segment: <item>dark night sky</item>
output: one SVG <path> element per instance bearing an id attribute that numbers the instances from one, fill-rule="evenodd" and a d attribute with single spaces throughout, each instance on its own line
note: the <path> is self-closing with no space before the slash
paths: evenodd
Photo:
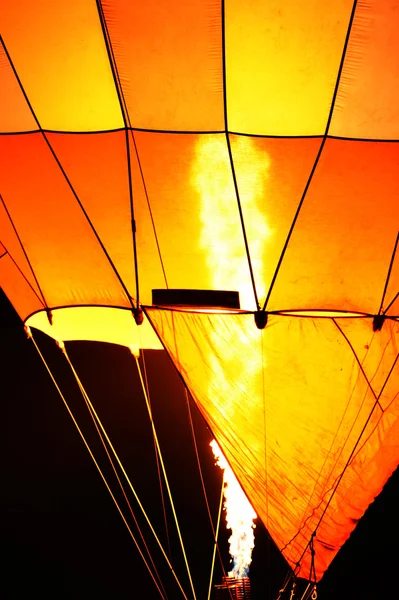
<path id="1" fill-rule="evenodd" d="M 155 599 L 159 597 L 115 508 L 31 342 L 26 339 L 21 322 L 1 292 L 0 303 L 0 336 L 3 405 L 6 409 L 6 458 L 3 477 L 6 511 L 3 521 L 6 560 L 0 596 L 12 600 L 34 597 L 45 599 L 138 598 Z M 67 345 L 69 354 L 127 469 L 142 501 L 161 536 L 165 540 L 161 503 L 150 428 L 134 362 L 126 349 L 105 344 L 74 342 Z M 193 447 L 184 392 L 179 378 L 163 352 L 147 352 L 146 359 L 154 416 L 172 488 L 199 600 L 206 598 L 212 540 Z M 371 506 L 319 585 L 319 599 L 398 599 L 399 474 L 398 470 Z M 267 600 L 271 591 L 276 592 L 286 572 L 284 563 L 270 542 L 262 526 L 258 524 L 252 571 L 253 598 Z M 52 340 L 38 333 L 36 338 L 104 469 L 105 460 L 66 362 Z M 212 513 L 217 514 L 221 477 L 208 447 L 211 436 L 199 415 L 194 412 L 193 417 Z M 152 544 L 157 565 L 165 576 L 169 599 L 181 597 L 171 579 L 162 566 L 162 558 Z M 173 562 L 179 574 L 183 572 L 176 536 L 170 533 Z M 221 548 L 227 567 L 226 534 L 223 530 Z M 137 590 L 144 585 L 146 592 L 142 596 Z M 190 588 L 182 577 L 187 594 Z M 222 577 L 218 568 L 217 583 Z"/>

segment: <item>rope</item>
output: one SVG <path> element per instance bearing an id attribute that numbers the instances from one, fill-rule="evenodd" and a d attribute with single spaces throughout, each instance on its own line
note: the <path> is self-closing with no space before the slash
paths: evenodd
<path id="1" fill-rule="evenodd" d="M 237 204 L 244 243 L 247 259 L 250 277 L 253 290 L 254 298 L 257 310 L 260 309 L 252 263 L 250 253 L 249 245 L 246 232 L 243 213 L 240 196 L 232 152 L 229 134 L 227 98 L 226 69 L 226 60 L 225 15 L 226 11 L 225 4 L 225 0 L 222 0 L 221 5 L 222 31 L 222 66 L 223 88 L 224 130 L 230 165 Z"/>
<path id="2" fill-rule="evenodd" d="M 394 297 L 392 300 L 385 309 L 382 314 L 386 315 L 387 312 L 398 298 L 399 296 L 399 291 Z"/>
<path id="3" fill-rule="evenodd" d="M 20 247 L 24 255 L 32 275 L 34 279 L 38 289 L 40 296 L 38 295 L 36 290 L 33 287 L 22 271 L 3 244 L 2 244 L 9 255 L 12 261 L 16 266 L 22 275 L 41 303 L 45 308 L 48 315 L 50 309 L 46 300 L 43 292 L 25 247 L 23 244 L 17 229 L 2 195 L 0 193 L 0 200 L 2 203 L 10 223 L 17 238 Z M 2 41 L 1 37 L 0 39 L 1 43 Z"/>
<path id="4" fill-rule="evenodd" d="M 189 419 L 192 436 L 197 462 L 203 492 L 213 536 L 214 539 L 218 537 L 214 527 L 211 513 L 204 480 L 199 455 L 194 426 L 189 400 L 189 396 L 188 391 L 186 386 L 185 388 L 186 402 L 187 404 Z M 219 545 L 217 543 L 217 549 L 222 571 L 224 577 L 227 577 L 227 574 L 224 568 L 222 557 L 220 551 Z M 222 488 L 223 491 L 223 485 Z"/>
<path id="5" fill-rule="evenodd" d="M 42 299 L 37 292 L 18 264 L 13 257 L 9 251 L 0 240 L 0 245 L 4 248 L 4 252 L 0 255 L 0 259 L 6 256 L 8 256 L 11 261 L 22 277 L 31 290 L 42 305 L 44 310 L 46 311 L 47 315 L 51 312 L 48 307 L 45 306 Z M 0 195 L 0 200 L 2 200 L 1 193 Z"/>
<path id="6" fill-rule="evenodd" d="M 379 403 L 379 399 L 399 357 L 399 354 L 398 354 L 387 376 L 378 396 L 374 395 L 376 399 L 365 422 L 361 431 L 343 468 L 340 474 L 336 479 L 334 485 L 327 491 L 331 491 L 331 494 L 327 503 L 323 510 L 321 515 L 317 523 L 314 531 L 308 543 L 304 549 L 300 558 L 296 565 L 298 569 L 300 565 L 300 562 L 308 549 L 313 545 L 313 538 L 316 536 L 317 530 L 321 523 L 337 490 L 344 475 L 357 449 L 361 439 L 373 414 L 375 409 Z M 314 594 L 317 599 L 317 592 L 315 584 L 312 594 L 312 599 Z M 314 571 L 314 577 L 316 581 L 315 569 Z M 296 537 L 295 535 L 289 543 Z M 339 326 L 335 323 L 339 329 Z M 343 334 L 345 338 L 347 337 Z M 312 560 L 313 562 L 313 555 Z"/>
<path id="7" fill-rule="evenodd" d="M 288 247 L 290 241 L 303 205 L 311 185 L 328 137 L 329 130 L 335 107 L 344 64 L 357 5 L 357 0 L 354 0 L 348 26 L 335 85 L 325 130 L 319 149 L 310 172 L 303 192 L 287 236 L 284 246 L 282 250 L 265 300 L 263 306 L 262 311 L 266 311 L 267 306 Z"/>
<path id="8" fill-rule="evenodd" d="M 127 495 L 120 477 L 118 473 L 114 462 L 109 452 L 103 435 L 99 427 L 95 417 L 90 407 L 90 403 L 88 401 L 88 396 L 86 391 L 77 379 L 77 383 L 87 408 L 109 461 L 119 485 L 139 534 L 152 566 L 158 579 L 159 584 L 162 589 L 164 597 L 167 599 L 167 594 L 162 582 L 162 581 L 144 537 Z M 65 346 L 60 348 L 63 353 L 66 354 Z M 69 356 L 67 355 L 68 362 L 70 362 Z"/>
<path id="9" fill-rule="evenodd" d="M 313 581 L 316 585 L 317 580 L 315 566 L 315 556 L 314 539 L 316 535 L 316 531 L 314 531 L 311 537 L 310 545 L 311 561 L 309 579 L 310 583 L 311 582 Z"/>
<path id="10" fill-rule="evenodd" d="M 186 595 L 175 572 L 171 563 L 154 529 L 136 492 L 125 469 L 122 464 L 119 457 L 106 432 L 101 421 L 90 400 L 79 377 L 70 360 L 62 342 L 61 341 L 60 346 L 76 380 L 80 389 L 84 393 L 91 410 L 114 456 L 130 488 L 141 511 L 169 567 L 185 599 L 188 600 Z"/>
<path id="11" fill-rule="evenodd" d="M 134 147 L 141 178 L 145 195 L 150 217 L 151 222 L 154 234 L 158 254 L 165 283 L 166 288 L 169 289 L 166 273 L 164 262 L 162 257 L 160 245 L 158 236 L 155 224 L 155 220 L 153 214 L 149 198 L 147 187 L 145 180 L 141 162 L 135 137 L 134 132 L 132 128 L 130 128 L 130 131 L 133 142 Z"/>
<path id="12" fill-rule="evenodd" d="M 260 334 L 262 366 L 262 388 L 263 410 L 264 445 L 264 454 L 265 476 L 265 496 L 266 518 L 266 525 L 269 521 L 268 485 L 268 477 L 267 444 L 267 427 L 266 404 L 265 377 L 265 358 L 264 339 L 261 329 Z M 268 533 L 267 538 L 266 567 L 269 573 L 271 571 L 271 538 Z M 271 582 L 269 577 L 267 587 L 267 596 L 270 600 L 272 597 Z"/>
<path id="13" fill-rule="evenodd" d="M 151 407 L 148 398 L 139 362 L 136 355 L 135 359 L 144 396 L 150 420 L 154 439 L 159 457 L 162 471 L 164 478 L 173 515 L 185 564 L 191 588 L 194 600 L 196 600 L 196 595 L 186 554 L 183 541 L 171 492 L 161 451 L 152 415 Z"/>
<path id="14" fill-rule="evenodd" d="M 160 490 L 164 521 L 169 555 L 170 559 L 172 555 L 170 542 L 169 529 L 167 521 L 166 509 L 165 500 L 162 481 L 161 474 L 159 457 L 155 441 L 153 438 L 154 443 L 155 457 L 156 458 L 157 472 Z M 145 383 L 148 397 L 150 405 L 151 407 L 151 401 L 150 397 L 149 386 L 146 368 L 145 357 L 143 350 L 141 354 L 143 361 L 143 367 Z M 140 346 L 144 351 L 141 338 L 141 331 L 139 328 Z"/>
<path id="15" fill-rule="evenodd" d="M 381 315 L 385 299 L 386 293 L 388 286 L 395 257 L 399 242 L 399 231 L 398 233 L 395 242 L 394 247 L 391 258 L 384 287 L 380 305 L 378 313 L 378 315 Z"/>
<path id="16" fill-rule="evenodd" d="M 296 581 L 295 574 L 291 571 L 293 570 L 289 569 L 286 576 L 282 587 L 279 591 L 278 596 L 275 600 L 281 600 L 282 598 L 282 594 L 284 594 L 291 580 L 293 580 L 293 587 L 295 583 L 296 585 Z"/>
<path id="17" fill-rule="evenodd" d="M 88 443 L 75 418 L 69 407 L 69 406 L 50 369 L 33 336 L 29 327 L 25 327 L 28 338 L 32 340 L 33 344 L 49 375 L 71 418 L 89 454 L 103 481 L 121 517 L 139 553 L 162 599 L 167 600 L 166 597 L 161 590 L 147 561 L 118 503 L 99 465 L 92 452 Z"/>
<path id="18" fill-rule="evenodd" d="M 218 539 L 220 525 L 222 508 L 223 504 L 224 486 L 224 477 L 223 475 L 221 490 L 219 505 L 217 522 L 216 529 L 214 536 L 214 543 L 212 559 L 210 576 L 208 592 L 208 600 L 210 600 L 214 570 L 216 551 L 218 551 L 220 556 L 219 546 L 217 541 Z M 230 587 L 228 587 L 229 593 L 232 598 L 232 594 L 231 592 Z"/>
<path id="19" fill-rule="evenodd" d="M 296 587 L 297 585 L 295 580 L 294 579 L 292 586 L 290 594 L 290 600 L 294 600 L 296 592 Z"/>
<path id="20" fill-rule="evenodd" d="M 23 85 L 6 46 L 0 34 L 0 43 L 3 47 L 8 61 L 18 84 L 37 126 L 47 146 L 67 184 L 70 191 L 77 202 L 103 253 L 123 290 L 127 301 L 131 306 L 133 311 L 136 310 L 128 290 L 116 266 L 106 248 L 88 213 L 85 208 L 57 154 L 47 135 L 47 131 L 43 129 L 34 110 L 26 91 Z M 51 310 L 46 310 L 50 326 L 52 323 L 52 319 Z"/>
<path id="21" fill-rule="evenodd" d="M 350 341 L 335 319 L 333 318 L 333 322 L 348 344 L 355 358 L 369 388 L 375 400 L 375 402 L 361 431 L 354 445 L 347 461 L 341 473 L 335 480 L 332 486 L 323 492 L 323 496 L 319 504 L 305 520 L 297 532 L 281 550 L 284 551 L 294 540 L 315 512 L 321 505 L 326 495 L 331 492 L 330 497 L 320 517 L 315 529 L 315 534 L 320 525 L 343 477 L 359 445 L 361 439 L 364 433 L 373 413 L 378 405 L 383 413 L 382 407 L 379 401 L 383 390 L 388 380 L 396 362 L 397 358 L 392 366 L 390 371 L 378 396 L 375 393 L 369 381 L 362 365 Z M 354 426 L 354 422 L 346 436 L 343 446 L 334 464 L 334 468 L 345 447 Z M 297 564 L 299 565 L 302 559 L 310 545 L 311 539 L 304 550 Z M 344 412 L 347 410 L 351 397 L 350 398 Z M 359 408 L 358 414 L 361 412 Z M 339 426 L 341 426 L 342 420 Z"/>
<path id="22" fill-rule="evenodd" d="M 134 212 L 133 187 L 129 138 L 128 129 L 128 124 L 130 127 L 130 121 L 119 73 L 109 32 L 102 6 L 101 0 L 96 0 L 97 9 L 109 62 L 124 124 L 125 136 L 125 142 L 127 165 L 129 196 L 129 201 L 131 217 L 131 223 L 133 247 L 134 259 L 134 265 L 136 285 L 136 310 L 139 311 L 140 304 L 139 285 L 138 260 L 137 251 L 136 226 Z"/>
<path id="23" fill-rule="evenodd" d="M 300 600 L 305 600 L 310 596 L 307 595 L 309 591 L 311 584 L 309 581 L 302 595 Z"/>
<path id="24" fill-rule="evenodd" d="M 312 582 L 308 582 L 308 583 L 302 595 L 300 600 L 307 600 L 311 599 L 313 600 L 317 600 L 318 597 L 316 584 L 314 584 L 312 588 Z"/>
<path id="25" fill-rule="evenodd" d="M 117 93 L 125 129 L 126 149 L 128 166 L 129 186 L 130 204 L 132 220 L 132 228 L 135 272 L 136 276 L 136 294 L 137 308 L 139 308 L 138 262 L 137 253 L 136 227 L 134 217 L 134 210 L 131 167 L 131 161 L 130 148 L 128 136 L 130 132 L 139 169 L 153 230 L 164 279 L 166 287 L 168 288 L 166 273 L 161 253 L 160 246 L 150 202 L 141 162 L 135 137 L 130 118 L 121 80 L 118 69 L 110 34 L 104 12 L 102 7 L 101 0 L 96 0 L 97 7 L 109 60 Z"/>
<path id="26" fill-rule="evenodd" d="M 190 425 L 192 436 L 197 462 L 203 492 L 213 536 L 221 567 L 223 575 L 226 579 L 227 575 L 226 570 L 225 570 L 219 546 L 217 542 L 218 534 L 218 528 L 216 532 L 214 527 L 211 513 L 204 480 L 199 455 L 194 426 L 190 405 L 189 399 L 189 395 L 187 387 L 185 385 L 185 393 Z M 231 600 L 233 600 L 232 592 L 229 586 L 228 591 Z M 223 497 L 224 479 L 223 477 L 222 490 L 222 499 Z M 217 529 L 219 526 L 219 521 L 217 524 Z"/>

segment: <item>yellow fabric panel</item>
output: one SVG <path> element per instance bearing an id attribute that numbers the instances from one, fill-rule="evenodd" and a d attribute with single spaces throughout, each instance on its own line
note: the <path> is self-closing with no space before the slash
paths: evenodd
<path id="1" fill-rule="evenodd" d="M 364 2 L 358 3 L 332 121 L 330 131 L 332 135 L 360 138 L 395 139 L 399 138 L 399 38 L 397 33 L 399 28 L 399 16 L 397 0 L 380 0 L 371 4 Z"/>
<path id="2" fill-rule="evenodd" d="M 126 307 L 130 305 L 116 276 L 111 268 L 82 211 L 72 194 L 60 170 L 45 143 L 41 133 L 0 136 L 0 179 L 3 192 L 8 208 L 33 267 L 48 304 L 52 306 L 82 304 L 108 304 Z"/>
<path id="3" fill-rule="evenodd" d="M 137 326 L 130 310 L 117 309 L 108 307 L 92 307 L 69 307 L 52 311 L 53 325 L 50 324 L 44 311 L 39 312 L 27 319 L 26 324 L 42 331 L 57 340 L 68 341 L 80 340 L 85 341 L 98 341 L 122 345 L 128 347 L 134 352 L 138 354 L 141 348 L 163 350 L 159 340 L 146 318 L 141 326 Z"/>
<path id="4" fill-rule="evenodd" d="M 375 143 L 328 139 L 320 161 L 303 205 L 277 279 L 268 308 L 272 310 L 294 308 L 347 310 L 374 313 L 378 312 L 398 230 L 399 218 L 399 144 L 381 142 Z M 398 270 L 391 275 L 391 289 L 399 290 Z"/>
<path id="5" fill-rule="evenodd" d="M 376 398 L 361 370 L 355 355 L 340 329 L 344 319 L 283 317 L 269 316 L 269 323 L 262 332 L 256 328 L 252 314 L 206 314 L 147 309 L 150 318 L 258 514 L 292 567 L 301 559 L 300 575 L 308 578 L 310 566 L 309 540 L 316 527 L 315 550 L 316 575 L 320 578 L 368 505 L 379 492 L 399 461 L 399 449 L 396 437 L 399 431 L 399 360 L 385 388 L 384 413 L 376 402 Z M 384 335 L 375 334 L 376 349 L 369 355 L 367 369 L 386 374 L 386 365 L 381 359 L 388 345 L 391 353 L 397 352 L 399 341 L 399 323 L 393 321 Z M 372 335 L 372 319 L 350 319 L 345 320 L 346 332 L 358 345 Z M 344 470 L 343 476 L 333 497 L 331 492 Z"/>
<path id="6" fill-rule="evenodd" d="M 76 192 L 128 289 L 135 295 L 135 277 L 128 172 L 125 132 L 121 130 L 116 132 L 97 133 L 85 135 L 79 134 L 65 134 L 49 133 L 48 137 Z"/>
<path id="7" fill-rule="evenodd" d="M 349 0 L 341 0 L 333 2 L 333 9 L 327 9 L 325 1 L 309 0 L 305 3 L 292 0 L 282 3 L 278 0 L 264 1 L 226 0 L 226 81 L 229 130 L 256 134 L 279 135 L 324 135 L 353 2 Z"/>
<path id="8" fill-rule="evenodd" d="M 43 0 L 13 0 L 11 9 L 3 1 L 0 10 L 1 34 L 30 101 L 43 128 L 61 130 L 93 130 L 117 128 L 124 125 L 121 114 L 95 3 L 90 0 L 72 0 L 66 3 Z M 24 123 L 27 130 L 32 128 L 29 123 Z"/>
<path id="9" fill-rule="evenodd" d="M 2 44 L 0 44 L 0 132 L 28 131 L 37 129 L 36 123 L 28 106 L 10 65 Z"/>
<path id="10" fill-rule="evenodd" d="M 221 48 L 221 21 L 220 2 L 197 0 L 182 2 L 178 0 L 149 0 L 142 2 L 108 0 L 102 4 L 122 84 L 123 91 L 131 121 L 133 127 L 165 130 L 190 131 L 222 130 L 224 126 Z"/>

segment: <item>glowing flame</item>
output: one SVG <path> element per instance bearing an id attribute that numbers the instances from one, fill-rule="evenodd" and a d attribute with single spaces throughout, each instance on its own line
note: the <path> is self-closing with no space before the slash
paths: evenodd
<path id="1" fill-rule="evenodd" d="M 200 136 L 195 148 L 195 159 L 192 165 L 192 183 L 201 198 L 201 218 L 202 224 L 200 244 L 206 255 L 211 285 L 216 289 L 239 290 L 241 307 L 247 309 L 255 308 L 252 286 L 250 279 L 231 168 L 226 142 L 224 136 L 218 135 Z M 267 205 L 267 187 L 270 159 L 267 153 L 259 148 L 255 140 L 244 136 L 235 136 L 232 140 L 232 147 L 241 202 L 258 295 L 261 302 L 265 294 L 265 280 L 266 248 L 272 236 L 272 230 L 268 224 L 265 215 L 265 209 Z M 226 339 L 224 361 L 233 360 L 237 379 L 246 381 L 246 402 L 249 410 L 257 394 L 257 382 L 260 368 L 259 364 L 245 362 L 239 363 L 236 359 L 235 346 L 237 329 L 234 334 L 224 333 Z M 225 409 L 234 423 L 234 405 L 240 401 L 240 397 L 231 395 L 231 388 L 226 381 L 223 369 L 216 356 L 210 356 L 212 377 L 209 388 L 210 393 L 215 389 L 219 390 L 220 397 L 224 398 Z M 243 355 L 245 355 L 245 346 L 252 348 L 257 344 L 261 347 L 260 332 L 255 327 L 238 333 Z M 209 335 L 217 345 L 218 331 L 210 331 Z M 267 358 L 263 355 L 264 365 Z"/>
<path id="2" fill-rule="evenodd" d="M 212 286 L 217 289 L 239 290 L 241 307 L 247 309 L 256 309 L 245 248 L 231 166 L 225 137 L 220 135 L 199 137 L 192 166 L 192 183 L 201 198 L 201 232 L 200 245 L 205 254 Z M 266 245 L 272 235 L 272 231 L 265 218 L 266 190 L 270 160 L 265 151 L 260 150 L 256 142 L 247 137 L 236 136 L 231 140 L 241 205 L 259 301 L 264 298 L 266 289 L 264 272 Z M 256 515 L 226 461 L 215 440 L 211 445 L 219 466 L 224 470 L 224 489 L 227 526 L 232 532 L 229 542 L 235 568 L 228 575 L 238 578 L 247 576 L 254 544 L 254 522 Z M 233 361 L 237 380 L 246 379 L 246 406 L 250 409 L 251 403 L 256 396 L 256 388 L 260 365 L 254 363 L 238 362 L 234 350 L 237 332 L 236 328 L 233 333 L 225 332 L 226 350 L 223 361 Z M 212 375 L 209 387 L 210 395 L 218 388 L 218 395 L 223 398 L 225 414 L 229 414 L 233 425 L 235 418 L 235 408 L 242 398 L 240 389 L 232 396 L 231 387 L 227 384 L 223 367 L 215 355 L 211 355 L 210 362 Z M 251 346 L 261 342 L 261 334 L 254 325 L 252 329 L 238 333 L 244 354 L 246 345 Z M 218 332 L 210 330 L 209 335 L 217 347 Z"/>
<path id="3" fill-rule="evenodd" d="M 255 309 L 254 298 L 249 272 L 232 173 L 226 142 L 224 136 L 205 136 L 197 142 L 192 180 L 201 197 L 201 246 L 205 250 L 213 284 L 218 288 L 239 290 L 242 308 Z M 264 186 L 269 166 L 268 156 L 257 148 L 254 142 L 248 137 L 237 137 L 232 144 L 232 148 L 237 169 L 238 186 L 253 270 L 255 275 L 258 295 L 261 300 L 265 294 L 263 264 L 265 244 L 272 233 L 259 206 L 265 202 Z"/>
<path id="4" fill-rule="evenodd" d="M 239 578 L 247 576 L 254 545 L 254 531 L 255 525 L 253 521 L 257 516 L 233 473 L 216 441 L 214 439 L 210 444 L 216 460 L 216 464 L 224 471 L 224 494 L 225 498 L 224 507 L 226 514 L 226 519 L 227 527 L 231 529 L 232 533 L 229 539 L 230 551 L 234 564 L 233 569 L 227 574 L 232 577 Z"/>

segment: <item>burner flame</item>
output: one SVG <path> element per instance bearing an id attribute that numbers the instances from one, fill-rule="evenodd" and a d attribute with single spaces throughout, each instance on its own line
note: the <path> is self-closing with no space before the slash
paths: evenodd
<path id="1" fill-rule="evenodd" d="M 233 560 L 233 569 L 228 573 L 229 577 L 240 578 L 247 577 L 249 568 L 252 558 L 252 552 L 254 545 L 254 531 L 255 525 L 253 521 L 257 516 L 226 460 L 220 448 L 214 439 L 210 444 L 218 466 L 224 471 L 224 508 L 226 516 L 226 522 L 227 526 L 232 532 L 229 539 L 230 553 Z"/>

